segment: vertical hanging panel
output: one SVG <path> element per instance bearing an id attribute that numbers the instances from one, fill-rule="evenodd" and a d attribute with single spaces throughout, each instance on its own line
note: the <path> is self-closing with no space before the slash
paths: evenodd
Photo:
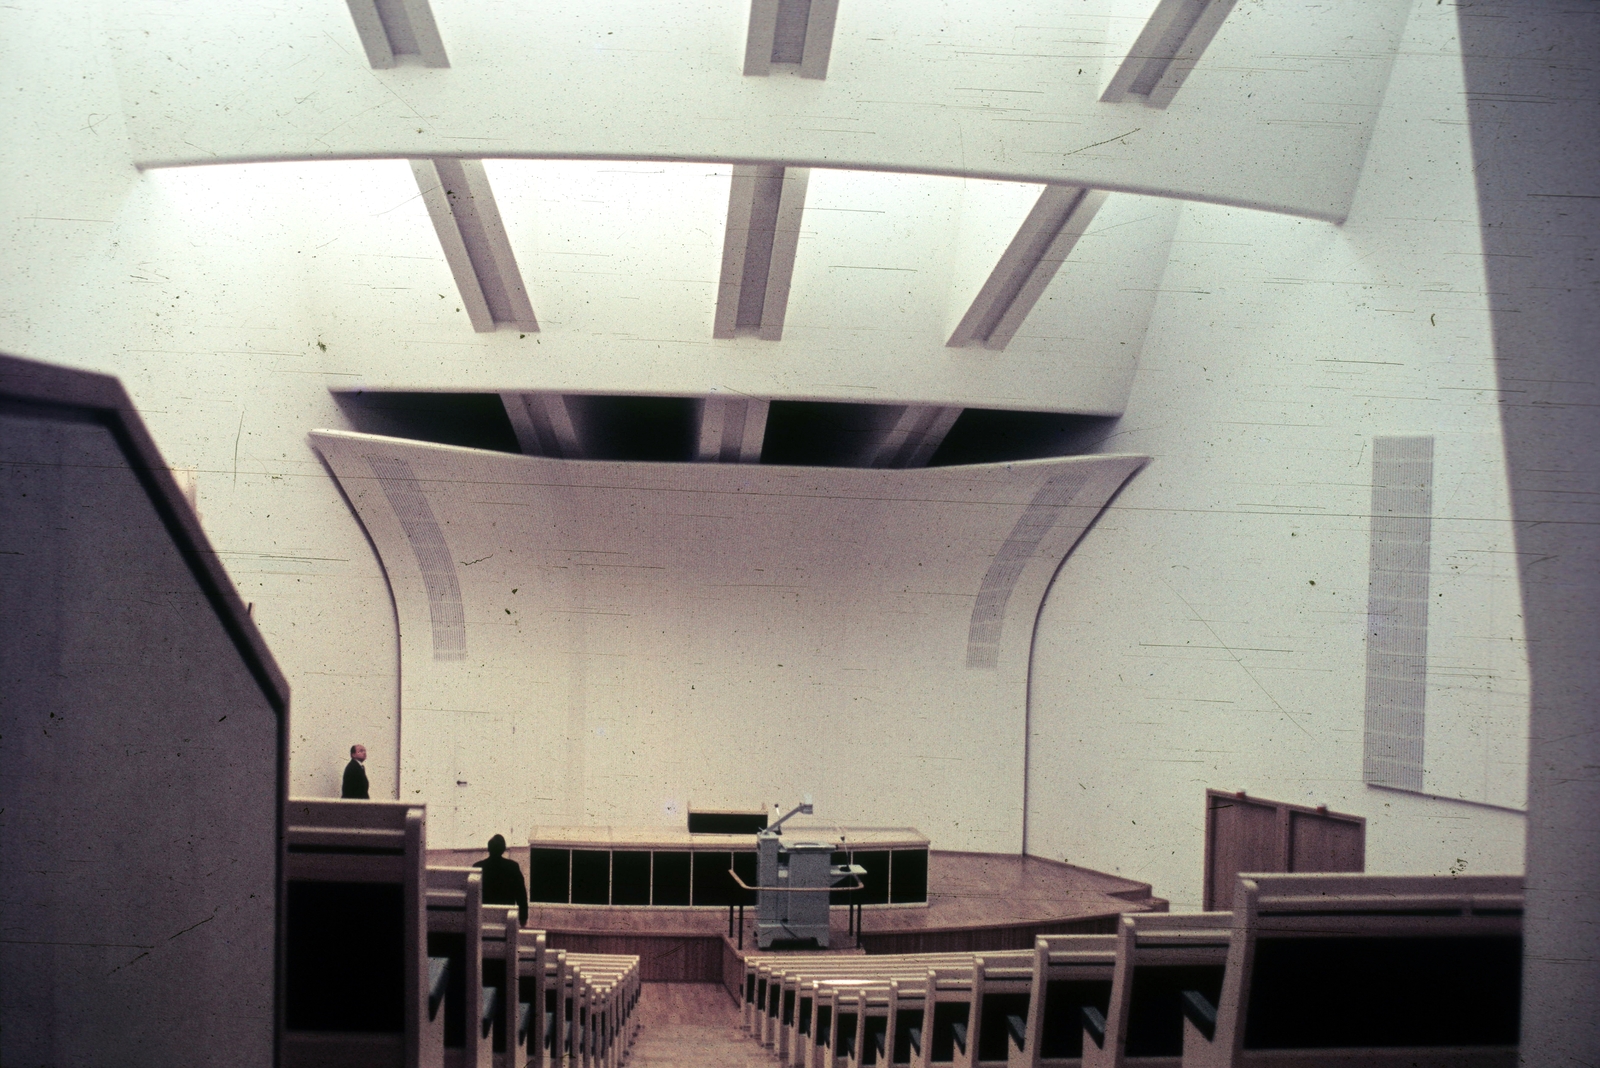
<path id="1" fill-rule="evenodd" d="M 1364 779 L 1371 784 L 1422 791 L 1433 464 L 1432 436 L 1381 436 L 1374 438 L 1364 751 Z"/>

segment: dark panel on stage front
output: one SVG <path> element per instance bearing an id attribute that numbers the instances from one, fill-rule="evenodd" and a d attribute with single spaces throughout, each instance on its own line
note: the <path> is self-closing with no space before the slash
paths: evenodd
<path id="1" fill-rule="evenodd" d="M 862 904 L 887 904 L 889 899 L 890 852 L 886 850 L 880 851 L 853 851 L 853 863 L 865 867 L 866 873 L 860 877 L 865 888 L 857 892 L 856 901 Z"/>
<path id="2" fill-rule="evenodd" d="M 691 854 L 686 851 L 656 851 L 654 857 L 653 904 L 659 906 L 689 906 L 691 899 Z"/>
<path id="3" fill-rule="evenodd" d="M 928 879 L 928 850 L 893 850 L 891 859 L 890 903 L 921 903 L 927 901 Z"/>
<path id="4" fill-rule="evenodd" d="M 647 851 L 612 851 L 612 892 L 611 901 L 612 905 L 647 906 L 651 900 L 651 854 Z"/>
<path id="5" fill-rule="evenodd" d="M 531 902 L 540 903 L 565 904 L 569 901 L 569 877 L 570 851 L 565 849 L 543 848 L 531 848 L 530 852 L 529 897 Z"/>
<path id="6" fill-rule="evenodd" d="M 693 855 L 693 904 L 697 906 L 726 906 L 734 902 L 734 891 L 736 887 L 728 873 L 732 865 L 732 852 L 704 852 L 696 851 Z"/>
<path id="7" fill-rule="evenodd" d="M 735 852 L 733 856 L 733 869 L 748 886 L 758 886 L 758 861 L 757 854 L 753 852 Z M 755 906 L 759 895 L 753 890 L 736 889 L 734 903 Z"/>
<path id="8" fill-rule="evenodd" d="M 692 834 L 746 834 L 753 835 L 767 827 L 769 817 L 764 813 L 703 812 L 689 812 L 688 817 L 688 831 Z"/>
<path id="9" fill-rule="evenodd" d="M 572 904 L 606 905 L 610 903 L 610 852 L 605 850 L 576 850 L 572 850 Z"/>

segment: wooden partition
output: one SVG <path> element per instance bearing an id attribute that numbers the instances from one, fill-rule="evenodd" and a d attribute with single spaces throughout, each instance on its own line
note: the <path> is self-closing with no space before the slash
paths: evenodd
<path id="1" fill-rule="evenodd" d="M 1230 907 L 1236 878 L 1242 872 L 1361 872 L 1365 866 L 1365 818 L 1331 811 L 1324 807 L 1312 807 L 1249 797 L 1243 792 L 1206 791 L 1204 909 L 1213 910 Z"/>
<path id="2" fill-rule="evenodd" d="M 126 1062 L 133 1049 L 146 1064 L 272 1064 L 281 996 L 282 814 L 286 794 L 288 689 L 194 511 L 115 378 L 0 356 L 0 838 L 0 901 L 7 933 L 0 945 L 0 1030 L 7 1064 L 112 1064 Z"/>

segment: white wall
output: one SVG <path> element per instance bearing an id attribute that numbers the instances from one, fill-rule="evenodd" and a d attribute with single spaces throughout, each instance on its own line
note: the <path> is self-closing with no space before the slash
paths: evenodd
<path id="1" fill-rule="evenodd" d="M 1202 139 L 1191 129 L 1166 154 L 1194 153 L 1209 170 L 1195 196 L 1243 196 L 1216 173 L 1272 171 L 1251 196 L 1311 197 L 1295 210 L 1352 210 L 1344 228 L 1235 209 L 1188 207 L 1159 290 L 1126 415 L 1106 448 L 1157 456 L 1063 571 L 1041 624 L 1033 702 L 1031 849 L 1150 879 L 1180 902 L 1198 899 L 1201 790 L 1208 784 L 1324 801 L 1369 816 L 1372 866 L 1517 868 L 1521 818 L 1494 810 L 1371 793 L 1357 784 L 1368 473 L 1361 447 L 1374 433 L 1427 432 L 1439 436 L 1436 553 L 1437 608 L 1430 723 L 1470 713 L 1476 732 L 1429 738 L 1460 750 L 1438 790 L 1516 802 L 1520 654 L 1508 558 L 1484 293 L 1451 12 L 1418 3 L 1353 208 L 1345 185 L 1304 184 L 1323 161 L 1320 123 L 1375 114 L 1366 73 L 1351 82 L 1357 110 L 1279 115 L 1316 166 L 1262 161 L 1253 138 Z M 382 378 L 443 389 L 690 380 L 701 343 L 662 354 L 613 288 L 595 286 L 647 343 L 579 331 L 567 358 L 542 362 L 542 340 L 471 333 L 453 310 L 451 281 L 402 162 L 137 172 L 130 162 L 157 142 L 205 157 L 208 129 L 269 155 L 315 133 L 338 141 L 331 155 L 383 143 L 397 150 L 440 150 L 442 141 L 406 142 L 386 102 L 365 127 L 351 111 L 428 72 L 364 70 L 342 10 L 304 5 L 277 19 L 198 22 L 179 50 L 138 43 L 143 29 L 107 29 L 96 7 L 7 7 L 0 75 L 10 126 L 0 162 L 0 221 L 9 255 L 0 260 L 0 349 L 120 374 L 171 463 L 198 468 L 200 512 L 294 689 L 293 791 L 330 794 L 351 741 L 369 744 L 375 784 L 394 782 L 397 637 L 380 566 L 305 436 L 311 428 L 344 425 L 326 390 Z M 992 173 L 1008 125 L 984 90 L 983 138 L 963 143 L 969 120 L 934 123 L 918 148 L 944 169 Z M 939 386 L 972 403 L 994 400 L 1004 360 L 990 361 Z M 1034 386 L 1021 376 L 1001 384 L 1030 407 L 1073 409 L 1059 377 Z M 553 226 L 507 217 L 520 254 L 555 236 L 559 202 L 534 202 Z M 812 397 L 829 381 L 798 356 L 764 380 Z M 929 323 L 946 319 L 964 263 L 938 259 Z M 621 146 L 651 115 L 660 88 L 632 89 L 640 109 L 607 133 Z M 305 18 L 334 20 L 348 48 L 289 30 Z M 490 136 L 461 113 L 439 110 L 439 136 Z M 1146 336 L 1140 316 L 1106 316 L 1119 343 Z M 176 16 L 138 10 L 154 41 L 176 31 Z M 1142 688 L 1113 676 L 1128 661 L 1160 675 Z M 1093 318 L 1131 296 L 1108 293 L 1072 313 Z M 1213 644 L 1208 661 L 1141 645 Z M 698 234 L 682 254 L 710 262 L 719 240 Z M 528 257 L 533 288 L 569 284 Z M 916 130 L 920 103 L 881 115 Z M 1033 47 L 1029 35 L 989 26 L 1018 52 Z M 1167 237 L 1155 227 L 1128 248 L 1143 255 Z M 1065 270 L 1052 292 L 1064 308 L 1075 301 Z M 274 110 L 316 90 L 285 125 Z M 1157 167 L 1143 155 L 1094 167 Z M 709 220 L 718 197 L 707 192 L 692 208 Z M 890 346 L 905 381 L 911 350 Z M 1378 30 L 1355 45 L 1381 57 Z M 1010 53 L 984 69 L 993 74 L 1022 61 Z M 1191 781 L 1174 790 L 1172 769 L 1191 770 Z M 1043 367 L 1053 344 L 1025 356 Z M 1295 36 L 1270 46 L 1279 63 Z M 348 101 L 332 88 L 360 82 Z"/>
<path id="2" fill-rule="evenodd" d="M 169 464 L 197 468 L 198 504 L 206 528 L 292 688 L 291 793 L 334 794 L 350 743 L 366 741 L 377 793 L 393 785 L 397 689 L 393 612 L 377 561 L 304 435 L 312 425 L 344 425 L 326 389 L 340 379 L 321 374 L 314 290 L 305 265 L 324 231 L 311 208 L 324 194 L 310 187 L 269 213 L 255 211 L 260 184 L 247 172 L 219 187 L 187 173 L 141 174 L 131 166 L 118 95 L 93 11 L 45 3 L 30 11 L 7 10 L 0 70 L 9 111 L 0 183 L 0 348 L 8 353 L 114 373 L 121 378 Z"/>
<path id="3" fill-rule="evenodd" d="M 345 434 L 317 434 L 316 441 L 378 546 L 396 594 L 402 634 L 403 797 L 430 805 L 430 843 L 467 849 L 498 831 L 514 841 L 537 825 L 680 826 L 686 808 L 786 804 L 812 794 L 820 816 L 846 824 L 915 826 L 942 848 L 1014 853 L 1020 849 L 1028 658 L 1039 602 L 1064 553 L 1143 458 L 1095 457 L 911 470 L 560 461 Z"/>
<path id="4" fill-rule="evenodd" d="M 1452 14 L 1420 5 L 1407 33 L 1349 221 L 1342 226 L 1202 205 L 1185 205 L 1127 411 L 1106 447 L 1154 456 L 1062 568 L 1040 619 L 1031 704 L 1029 850 L 1150 881 L 1178 907 L 1199 907 L 1205 788 L 1213 787 L 1367 816 L 1368 870 L 1417 872 L 1521 870 L 1524 817 L 1513 811 L 1370 789 L 1361 780 L 1372 435 L 1402 433 L 1436 436 L 1425 789 L 1515 809 L 1525 804 L 1527 671 L 1464 105 Z"/>

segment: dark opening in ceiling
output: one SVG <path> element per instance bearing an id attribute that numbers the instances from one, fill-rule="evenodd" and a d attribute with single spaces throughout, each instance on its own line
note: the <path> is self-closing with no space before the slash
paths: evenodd
<path id="1" fill-rule="evenodd" d="M 966 408 L 961 414 L 929 462 L 930 466 L 991 463 L 1092 453 L 1113 433 L 1118 417 Z"/>
<path id="2" fill-rule="evenodd" d="M 869 449 L 881 424 L 889 420 L 897 409 L 889 406 L 836 402 L 776 401 L 770 403 L 761 463 L 812 466 L 860 466 L 860 459 Z"/>
<path id="3" fill-rule="evenodd" d="M 568 395 L 567 401 L 580 441 L 584 459 L 683 462 L 694 459 L 697 426 L 695 401 L 689 398 L 669 397 Z"/>
<path id="4" fill-rule="evenodd" d="M 436 393 L 369 391 L 334 392 L 333 396 L 355 431 L 458 446 L 514 453 L 520 452 L 517 439 L 498 395 L 491 393 Z"/>
<path id="5" fill-rule="evenodd" d="M 522 451 L 498 393 L 334 392 L 336 401 L 354 428 L 367 433 L 512 453 Z M 698 431 L 698 401 L 683 397 L 567 395 L 563 399 L 578 439 L 579 456 L 586 459 L 667 462 L 694 461 Z M 930 466 L 992 463 L 1094 453 L 1114 431 L 1117 417 L 968 408 L 961 413 L 929 461 Z M 760 459 L 765 464 L 854 467 L 867 465 L 904 410 L 902 406 L 834 402 L 772 400 Z"/>

